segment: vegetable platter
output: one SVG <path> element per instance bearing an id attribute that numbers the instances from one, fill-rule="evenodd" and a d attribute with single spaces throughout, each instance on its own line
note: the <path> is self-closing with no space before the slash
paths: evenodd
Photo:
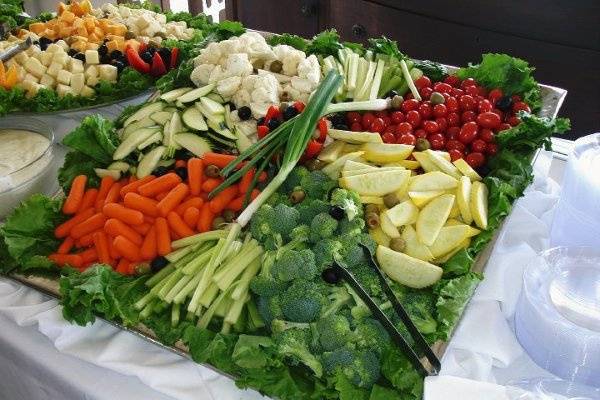
<path id="1" fill-rule="evenodd" d="M 499 54 L 485 54 L 479 63 L 453 70 L 435 62 L 414 60 L 400 52 L 395 42 L 385 38 L 370 39 L 367 46 L 342 42 L 334 31 L 325 31 L 310 40 L 287 34 L 271 35 L 247 31 L 238 23 L 224 22 L 208 28 L 220 33 L 195 46 L 196 55 L 160 81 L 160 94 L 141 105 L 128 108 L 114 121 L 90 115 L 62 141 L 70 150 L 57 177 L 66 195 L 51 199 L 37 195 L 23 202 L 2 225 L 0 249 L 4 274 L 61 298 L 65 320 L 84 325 L 100 317 L 233 377 L 240 388 L 253 388 L 275 399 L 420 399 L 423 377 L 391 338 L 390 331 L 407 332 L 370 264 L 373 259 L 424 339 L 441 355 L 479 281 L 497 232 L 512 206 L 532 180 L 532 162 L 539 148 L 549 147 L 550 135 L 568 130 L 568 120 L 555 117 L 566 92 L 537 84 L 526 61 Z M 351 276 L 377 304 L 377 318 L 343 276 Z"/>

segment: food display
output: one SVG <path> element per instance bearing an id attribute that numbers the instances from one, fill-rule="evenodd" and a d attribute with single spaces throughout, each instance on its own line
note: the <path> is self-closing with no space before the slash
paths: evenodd
<path id="1" fill-rule="evenodd" d="M 568 130 L 568 120 L 537 116 L 541 103 L 540 89 L 527 62 L 502 54 L 484 54 L 480 62 L 451 73 L 439 63 L 414 60 L 400 52 L 395 42 L 385 38 L 371 39 L 367 46 L 342 42 L 335 31 L 326 31 L 309 40 L 290 35 L 263 35 L 227 21 L 209 26 L 207 39 L 184 50 L 191 57 L 171 64 L 159 84 L 160 92 L 145 104 L 128 108 L 115 122 L 91 114 L 62 141 L 70 149 L 57 176 L 65 197 L 33 196 L 16 208 L 1 227 L 0 255 L 5 274 L 56 273 L 65 319 L 85 326 L 98 315 L 130 327 L 143 326 L 164 344 L 184 349 L 198 363 L 207 363 L 234 377 L 238 387 L 255 389 L 273 398 L 421 399 L 423 375 L 395 338 L 407 330 L 381 283 L 378 270 L 428 345 L 447 341 L 482 276 L 472 266 L 532 179 L 532 158 L 538 149 L 549 144 L 550 135 Z M 191 32 L 158 16 L 110 5 L 89 13 L 135 35 L 113 51 L 132 53 L 129 65 L 141 72 L 153 74 L 155 60 L 169 61 L 160 45 L 172 35 L 183 41 Z M 59 13 L 76 16 L 86 9 L 74 2 Z M 374 314 L 353 284 L 357 283 L 379 309 Z M 140 36 L 160 42 L 151 55 Z M 62 46 L 52 42 L 44 52 Z"/>

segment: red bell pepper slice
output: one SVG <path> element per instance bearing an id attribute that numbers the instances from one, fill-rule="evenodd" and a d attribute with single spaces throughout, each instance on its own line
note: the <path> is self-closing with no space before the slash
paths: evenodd
<path id="1" fill-rule="evenodd" d="M 179 59 L 179 48 L 175 47 L 171 49 L 171 52 L 170 69 L 173 69 L 177 67 Z"/>
<path id="2" fill-rule="evenodd" d="M 159 77 L 165 74 L 167 71 L 166 67 L 162 59 L 162 58 L 158 52 L 155 52 L 152 60 L 151 75 L 154 77 Z"/>
<path id="3" fill-rule="evenodd" d="M 131 47 L 127 47 L 126 51 L 126 55 L 129 65 L 138 71 L 146 74 L 150 73 L 151 68 L 149 64 L 145 62 L 135 50 Z"/>
<path id="4" fill-rule="evenodd" d="M 294 108 L 300 113 L 304 110 L 305 106 L 304 102 L 296 101 L 293 105 Z"/>
<path id="5" fill-rule="evenodd" d="M 271 106 L 270 106 L 265 116 L 265 122 L 267 125 L 269 121 L 274 118 L 279 118 L 280 114 L 281 114 L 278 106 L 273 105 Z"/>
<path id="6" fill-rule="evenodd" d="M 260 125 L 258 126 L 257 127 L 257 135 L 259 139 L 261 139 L 265 137 L 270 131 L 268 127 L 265 125 Z"/>
<path id="7" fill-rule="evenodd" d="M 319 136 L 317 140 L 322 143 L 323 142 L 324 142 L 327 136 L 328 130 L 328 126 L 327 121 L 325 118 L 321 118 L 318 122 L 318 124 Z"/>
<path id="8" fill-rule="evenodd" d="M 321 152 L 323 146 L 324 145 L 316 140 L 310 140 L 308 143 L 307 147 L 304 154 L 305 155 L 307 159 L 311 159 L 315 157 Z"/>

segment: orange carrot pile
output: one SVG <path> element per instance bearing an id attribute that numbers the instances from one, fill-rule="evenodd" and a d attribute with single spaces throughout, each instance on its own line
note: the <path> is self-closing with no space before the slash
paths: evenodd
<path id="1" fill-rule="evenodd" d="M 137 265 L 148 262 L 158 256 L 164 256 L 171 252 L 171 241 L 213 229 L 213 220 L 227 210 L 238 212 L 242 209 L 246 193 L 255 173 L 252 168 L 236 185 L 229 187 L 208 201 L 208 193 L 222 182 L 222 178 L 206 178 L 204 172 L 206 165 L 221 167 L 229 163 L 232 156 L 208 153 L 202 159 L 192 158 L 187 161 L 178 160 L 176 166 L 187 168 L 187 178 L 185 182 L 174 171 L 158 177 L 152 175 L 139 179 L 132 177 L 116 181 L 110 177 L 102 178 L 99 188 L 86 188 L 87 176 L 76 176 L 61 211 L 72 218 L 55 228 L 55 236 L 63 241 L 54 254 L 48 257 L 59 265 L 68 265 L 83 270 L 95 263 L 109 264 L 121 274 L 133 274 Z M 253 189 L 250 198 L 254 199 L 260 192 Z"/>

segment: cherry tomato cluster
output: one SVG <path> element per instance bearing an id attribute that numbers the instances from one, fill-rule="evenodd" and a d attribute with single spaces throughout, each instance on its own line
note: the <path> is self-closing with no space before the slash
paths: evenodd
<path id="1" fill-rule="evenodd" d="M 423 100 L 418 102 L 409 92 L 396 109 L 377 112 L 347 112 L 346 123 L 351 131 L 367 131 L 379 133 L 385 143 L 398 143 L 416 145 L 418 149 L 428 148 L 448 151 L 452 160 L 462 158 L 475 169 L 485 165 L 486 158 L 497 153 L 498 149 L 494 134 L 517 125 L 521 122 L 516 115 L 519 111 L 530 112 L 530 107 L 517 95 L 505 96 L 502 90 L 498 88 L 488 91 L 471 78 L 463 80 L 451 75 L 441 82 L 434 83 L 425 75 L 414 82 Z"/>

